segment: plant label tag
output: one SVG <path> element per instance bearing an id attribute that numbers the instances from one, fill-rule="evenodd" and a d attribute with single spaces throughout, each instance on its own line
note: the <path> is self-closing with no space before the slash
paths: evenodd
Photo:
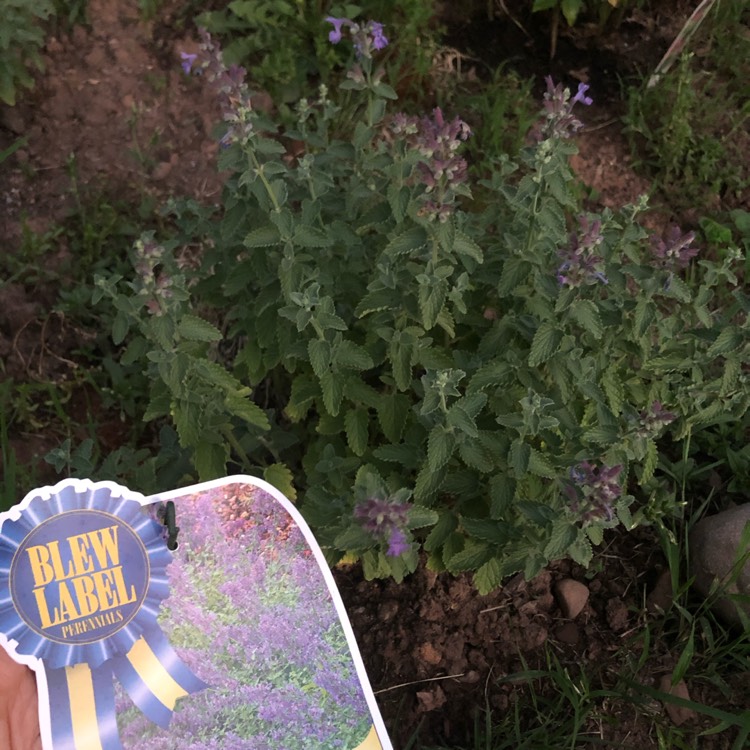
<path id="1" fill-rule="evenodd" d="M 37 687 L 39 727 L 42 750 L 259 750 L 294 747 L 309 750 L 392 750 L 335 581 L 310 530 L 292 503 L 266 481 L 246 476 L 236 476 L 148 497 L 113 483 L 73 479 L 29 493 L 20 504 L 0 516 L 0 643 L 12 660 L 33 670 Z M 178 547 L 170 552 L 156 509 L 173 500 L 179 529 Z"/>

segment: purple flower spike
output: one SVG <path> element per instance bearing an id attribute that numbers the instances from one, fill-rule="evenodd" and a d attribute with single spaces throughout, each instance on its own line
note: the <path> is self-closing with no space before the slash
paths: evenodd
<path id="1" fill-rule="evenodd" d="M 573 98 L 571 103 L 574 104 L 579 102 L 587 106 L 589 106 L 593 103 L 593 99 L 585 95 L 587 90 L 590 88 L 588 84 L 583 83 L 579 83 L 577 92 Z"/>
<path id="2" fill-rule="evenodd" d="M 336 44 L 342 40 L 342 27 L 345 25 L 351 25 L 351 21 L 346 18 L 338 18 L 331 16 L 324 19 L 335 27 L 329 33 L 329 41 L 334 44 Z"/>
<path id="3" fill-rule="evenodd" d="M 405 533 L 399 528 L 395 528 L 390 535 L 387 555 L 393 557 L 397 557 L 404 554 L 410 550 L 411 546 L 408 542 Z"/>
<path id="4" fill-rule="evenodd" d="M 369 30 L 372 35 L 372 45 L 374 49 L 379 50 L 385 48 L 388 44 L 388 39 L 384 36 L 382 23 L 371 21 L 369 24 Z"/>
<path id="5" fill-rule="evenodd" d="M 197 54 L 193 54 L 182 52 L 180 56 L 182 60 L 181 66 L 185 74 L 189 75 L 192 71 L 192 67 L 197 57 Z"/>

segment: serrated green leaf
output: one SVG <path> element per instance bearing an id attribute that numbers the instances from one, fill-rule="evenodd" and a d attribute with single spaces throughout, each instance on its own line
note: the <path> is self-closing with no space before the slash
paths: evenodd
<path id="1" fill-rule="evenodd" d="M 586 431 L 581 438 L 584 443 L 594 443 L 600 445 L 611 445 L 617 441 L 619 437 L 618 432 L 616 427 L 603 426 L 599 426 Z"/>
<path id="2" fill-rule="evenodd" d="M 393 216 L 397 223 L 401 223 L 405 218 L 410 196 L 410 191 L 408 187 L 404 186 L 400 187 L 392 182 L 387 189 L 387 197 Z"/>
<path id="3" fill-rule="evenodd" d="M 646 445 L 646 453 L 643 462 L 640 483 L 642 485 L 646 484 L 654 475 L 658 462 L 658 450 L 655 441 L 652 439 L 648 439 Z"/>
<path id="4" fill-rule="evenodd" d="M 516 488 L 516 480 L 504 474 L 498 474 L 493 476 L 490 482 L 490 496 L 491 502 L 490 517 L 496 520 L 503 517 L 512 505 L 515 498 Z"/>
<path id="5" fill-rule="evenodd" d="M 682 302 L 689 303 L 692 299 L 692 292 L 682 279 L 678 276 L 673 274 L 670 276 L 666 287 L 668 295 L 676 298 Z"/>
<path id="6" fill-rule="evenodd" d="M 359 524 L 353 524 L 335 537 L 333 542 L 333 546 L 338 549 L 344 551 L 357 551 L 370 549 L 374 548 L 377 544 L 376 540 Z"/>
<path id="7" fill-rule="evenodd" d="M 598 340 L 603 334 L 603 326 L 599 312 L 595 304 L 591 300 L 579 299 L 572 303 L 570 309 L 571 315 L 584 329 L 588 331 Z"/>
<path id="8" fill-rule="evenodd" d="M 396 332 L 391 340 L 389 348 L 389 358 L 391 361 L 394 379 L 397 387 L 400 391 L 405 391 L 409 389 L 411 385 L 412 375 L 412 358 L 414 354 L 414 345 L 413 341 L 399 334 L 402 332 Z"/>
<path id="9" fill-rule="evenodd" d="M 607 396 L 608 402 L 613 414 L 618 417 L 621 414 L 625 395 L 624 388 L 619 376 L 618 369 L 615 363 L 612 363 L 603 374 L 601 380 L 601 386 Z"/>
<path id="10" fill-rule="evenodd" d="M 744 337 L 741 331 L 733 326 L 729 326 L 721 331 L 716 339 L 709 348 L 707 352 L 708 356 L 717 356 L 721 354 L 737 352 L 744 342 Z"/>
<path id="11" fill-rule="evenodd" d="M 264 430 L 270 429 L 270 424 L 267 416 L 262 409 L 248 398 L 229 393 L 225 398 L 225 405 L 227 409 L 231 414 L 240 418 L 249 424 L 256 426 Z"/>
<path id="12" fill-rule="evenodd" d="M 439 514 L 434 510 L 418 505 L 412 504 L 409 508 L 407 514 L 407 528 L 411 530 L 424 528 L 429 526 L 433 526 L 439 521 Z"/>
<path id="13" fill-rule="evenodd" d="M 585 535 L 579 534 L 577 540 L 568 548 L 568 554 L 572 560 L 587 568 L 589 565 L 593 556 L 593 552 L 591 543 Z"/>
<path id="14" fill-rule="evenodd" d="M 441 425 L 437 425 L 431 431 L 428 438 L 427 463 L 431 470 L 435 472 L 442 468 L 449 460 L 452 455 L 456 445 L 455 436 Z"/>
<path id="15" fill-rule="evenodd" d="M 291 501 L 297 500 L 297 493 L 293 483 L 293 475 L 290 469 L 284 463 L 274 463 L 265 468 L 263 474 L 263 478 L 277 489 L 286 497 Z"/>
<path id="16" fill-rule="evenodd" d="M 558 473 L 547 457 L 535 449 L 531 448 L 528 465 L 528 471 L 537 476 L 553 479 L 557 477 Z"/>
<path id="17" fill-rule="evenodd" d="M 522 441 L 519 437 L 512 442 L 507 461 L 513 469 L 517 478 L 521 477 L 527 472 L 531 454 L 531 446 Z"/>
<path id="18" fill-rule="evenodd" d="M 501 296 L 505 296 L 513 292 L 526 281 L 530 274 L 532 268 L 530 262 L 517 258 L 513 257 L 507 259 L 504 263 L 498 287 L 498 292 Z"/>
<path id="19" fill-rule="evenodd" d="M 564 519 L 561 519 L 553 523 L 549 539 L 544 550 L 544 556 L 550 561 L 556 560 L 564 556 L 577 538 L 579 529 L 576 525 Z"/>
<path id="20" fill-rule="evenodd" d="M 483 473 L 491 472 L 494 468 L 494 462 L 492 454 L 484 444 L 476 439 L 469 438 L 463 441 L 459 445 L 459 454 L 462 460 L 468 467 L 473 468 Z"/>
<path id="21" fill-rule="evenodd" d="M 360 371 L 369 369 L 373 367 L 373 361 L 366 349 L 351 341 L 347 340 L 342 340 L 336 349 L 335 356 L 335 360 L 336 364 L 343 368 Z"/>
<path id="22" fill-rule="evenodd" d="M 460 255 L 471 259 L 480 264 L 483 262 L 483 252 L 480 246 L 472 239 L 462 232 L 457 230 L 454 237 L 453 247 L 454 251 Z"/>
<path id="23" fill-rule="evenodd" d="M 303 247 L 317 248 L 330 246 L 334 243 L 329 236 L 322 230 L 315 227 L 302 225 L 298 225 L 295 230 L 292 240 L 295 245 Z"/>
<path id="24" fill-rule="evenodd" d="M 478 568 L 473 578 L 473 582 L 480 595 L 487 595 L 499 587 L 502 582 L 502 568 L 499 561 L 493 557 Z"/>
<path id="25" fill-rule="evenodd" d="M 636 336 L 640 338 L 644 335 L 653 322 L 656 312 L 655 306 L 650 300 L 645 297 L 641 297 L 637 301 L 634 314 L 634 326 Z"/>
<path id="26" fill-rule="evenodd" d="M 446 416 L 447 424 L 455 428 L 466 435 L 475 439 L 478 435 L 478 430 L 474 419 L 466 410 L 461 403 L 455 403 L 448 411 Z"/>
<path id="27" fill-rule="evenodd" d="M 481 543 L 473 543 L 469 542 L 465 548 L 445 561 L 447 569 L 453 574 L 466 571 L 475 571 L 493 556 L 493 552 L 492 548 L 489 544 Z"/>
<path id="28" fill-rule="evenodd" d="M 418 291 L 418 300 L 422 324 L 425 330 L 429 330 L 434 327 L 446 301 L 448 289 L 448 283 L 443 279 L 439 279 L 434 277 L 425 283 L 420 283 Z"/>
<path id="29" fill-rule="evenodd" d="M 510 532 L 507 524 L 495 520 L 487 519 L 478 519 L 465 517 L 461 517 L 461 525 L 468 535 L 477 539 L 499 545 L 506 545 L 510 539 Z"/>
<path id="30" fill-rule="evenodd" d="M 411 253 L 424 247 L 427 242 L 427 234 L 423 228 L 415 226 L 408 229 L 390 240 L 384 249 L 384 253 L 395 257 L 404 254 Z"/>
<path id="31" fill-rule="evenodd" d="M 446 472 L 444 467 L 436 472 L 431 469 L 427 463 L 424 463 L 418 475 L 415 483 L 414 494 L 414 499 L 419 502 L 428 501 L 435 495 L 442 485 L 445 479 Z"/>
<path id="32" fill-rule="evenodd" d="M 603 541 L 603 529 L 601 526 L 593 525 L 588 525 L 585 530 L 588 537 L 592 544 L 596 546 L 600 545 Z"/>
<path id="33" fill-rule="evenodd" d="M 313 404 L 315 399 L 321 397 L 321 393 L 319 383 L 307 377 L 299 376 L 293 380 L 289 400 L 283 412 L 294 422 L 302 420 L 308 413 Z"/>
<path id="34" fill-rule="evenodd" d="M 442 513 L 428 535 L 423 545 L 425 550 L 429 552 L 435 551 L 441 547 L 449 536 L 454 532 L 458 525 L 458 521 L 455 515 L 451 511 L 447 511 Z"/>
<path id="35" fill-rule="evenodd" d="M 396 443 L 400 442 L 408 413 L 409 401 L 407 397 L 400 394 L 382 394 L 377 410 L 379 422 L 383 431 L 386 436 L 392 443 Z"/>
<path id="36" fill-rule="evenodd" d="M 367 410 L 361 407 L 358 407 L 348 410 L 345 416 L 345 427 L 348 445 L 354 454 L 361 457 L 365 452 L 367 448 L 369 435 L 368 426 L 369 419 Z"/>
<path id="37" fill-rule="evenodd" d="M 228 456 L 224 447 L 216 443 L 201 441 L 196 448 L 193 457 L 193 462 L 201 482 L 210 480 L 225 475 Z"/>
<path id="38" fill-rule="evenodd" d="M 326 371 L 319 376 L 324 405 L 329 414 L 332 416 L 338 415 L 343 395 L 343 378 L 336 373 Z"/>
<path id="39" fill-rule="evenodd" d="M 373 456 L 380 460 L 394 463 L 398 463 L 409 469 L 415 469 L 421 462 L 421 457 L 415 446 L 403 444 L 393 445 L 381 445 L 373 450 Z"/>
<path id="40" fill-rule="evenodd" d="M 187 314 L 182 316 L 178 324 L 177 331 L 182 338 L 191 341 L 208 342 L 222 340 L 222 333 L 212 324 L 196 316 Z"/>
<path id="41" fill-rule="evenodd" d="M 267 247 L 280 243 L 280 235 L 278 229 L 272 225 L 256 228 L 248 233 L 243 240 L 243 245 L 248 248 Z"/>
<path id="42" fill-rule="evenodd" d="M 330 371 L 331 355 L 331 348 L 327 341 L 320 339 L 311 339 L 308 344 L 308 354 L 312 368 L 316 375 L 320 378 Z"/>
<path id="43" fill-rule="evenodd" d="M 521 500 L 517 502 L 515 507 L 528 519 L 538 526 L 545 526 L 554 520 L 557 514 L 553 509 L 539 502 L 527 500 Z"/>
<path id="44" fill-rule="evenodd" d="M 544 322 L 538 328 L 533 339 L 529 355 L 529 366 L 535 367 L 545 362 L 556 353 L 560 346 L 562 339 L 562 332 L 549 322 Z"/>
<path id="45" fill-rule="evenodd" d="M 372 313 L 399 307 L 400 297 L 396 290 L 386 289 L 382 289 L 370 292 L 363 298 L 355 310 L 355 317 L 360 318 Z"/>
<path id="46" fill-rule="evenodd" d="M 720 395 L 723 397 L 729 395 L 736 387 L 741 371 L 740 357 L 729 355 L 726 360 L 722 377 Z"/>

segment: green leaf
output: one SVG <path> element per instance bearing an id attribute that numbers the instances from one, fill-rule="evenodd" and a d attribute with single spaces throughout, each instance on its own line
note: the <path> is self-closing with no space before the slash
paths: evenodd
<path id="1" fill-rule="evenodd" d="M 459 444 L 459 454 L 462 460 L 468 467 L 473 468 L 483 473 L 491 472 L 494 468 L 494 461 L 491 453 L 486 446 L 476 439 L 467 439 Z"/>
<path id="2" fill-rule="evenodd" d="M 129 330 L 130 324 L 128 316 L 123 311 L 118 311 L 114 319 L 112 329 L 112 339 L 114 344 L 118 346 L 123 342 Z"/>
<path id="3" fill-rule="evenodd" d="M 504 474 L 498 474 L 493 476 L 490 482 L 490 493 L 491 505 L 490 514 L 492 519 L 498 519 L 504 517 L 506 512 L 512 505 L 515 498 L 516 488 L 516 480 Z"/>
<path id="4" fill-rule="evenodd" d="M 708 356 L 715 356 L 726 353 L 735 352 L 740 349 L 744 342 L 744 337 L 741 331 L 734 327 L 733 325 L 722 330 L 707 352 Z"/>
<path id="5" fill-rule="evenodd" d="M 292 240 L 295 245 L 303 247 L 319 248 L 320 247 L 328 247 L 334 243 L 331 239 L 324 231 L 314 227 L 302 225 L 298 225 L 295 230 Z"/>
<path id="6" fill-rule="evenodd" d="M 335 354 L 335 360 L 336 364 L 343 368 L 360 371 L 369 369 L 373 367 L 373 362 L 367 350 L 351 341 L 347 340 L 342 340 L 336 349 Z"/>
<path id="7" fill-rule="evenodd" d="M 637 300 L 634 316 L 634 323 L 636 336 L 640 337 L 644 335 L 653 322 L 656 312 L 655 306 L 647 297 L 642 297 Z"/>
<path id="8" fill-rule="evenodd" d="M 201 441 L 195 450 L 193 458 L 193 463 L 198 473 L 200 481 L 207 481 L 225 475 L 226 471 L 226 463 L 228 459 L 227 453 L 223 446 L 212 442 Z"/>
<path id="9" fill-rule="evenodd" d="M 412 339 L 403 335 L 403 332 L 395 332 L 389 346 L 389 355 L 392 365 L 394 378 L 397 388 L 401 391 L 405 391 L 409 389 L 411 385 L 412 375 L 412 359 L 414 352 L 414 344 Z"/>
<path id="10" fill-rule="evenodd" d="M 345 426 L 348 445 L 354 454 L 361 457 L 366 451 L 368 444 L 368 425 L 369 419 L 367 410 L 361 407 L 348 410 L 345 416 Z"/>
<path id="11" fill-rule="evenodd" d="M 453 574 L 466 571 L 474 571 L 490 559 L 493 555 L 492 547 L 485 543 L 473 543 L 469 542 L 463 550 L 452 556 L 446 562 L 446 567 Z"/>
<path id="12" fill-rule="evenodd" d="M 419 502 L 423 502 L 431 499 L 437 492 L 444 482 L 446 473 L 445 467 L 436 472 L 431 469 L 427 463 L 424 463 L 417 477 L 414 490 L 414 499 Z"/>
<path id="13" fill-rule="evenodd" d="M 256 426 L 264 430 L 270 429 L 270 424 L 267 416 L 262 409 L 248 398 L 235 394 L 229 393 L 225 398 L 225 405 L 230 413 L 242 419 L 249 424 Z"/>
<path id="14" fill-rule="evenodd" d="M 411 505 L 408 510 L 407 529 L 417 529 L 424 528 L 428 526 L 434 526 L 438 521 L 440 516 L 436 511 L 419 505 Z"/>
<path id="15" fill-rule="evenodd" d="M 601 526 L 593 525 L 588 525 L 585 530 L 588 537 L 592 544 L 596 546 L 600 545 L 603 541 L 603 529 Z"/>
<path id="16" fill-rule="evenodd" d="M 393 443 L 398 443 L 401 439 L 406 421 L 409 407 L 409 400 L 405 395 L 395 394 L 382 394 L 377 410 L 379 422 L 386 437 Z"/>
<path id="17" fill-rule="evenodd" d="M 543 553 L 546 558 L 551 561 L 556 560 L 564 556 L 567 552 L 570 546 L 576 541 L 579 530 L 577 526 L 564 519 L 561 519 L 553 523 L 549 540 L 546 545 Z"/>
<path id="18" fill-rule="evenodd" d="M 279 244 L 280 240 L 280 235 L 278 230 L 274 225 L 269 225 L 264 227 L 260 227 L 253 230 L 246 235 L 243 241 L 243 245 L 248 248 L 266 247 Z"/>
<path id="19" fill-rule="evenodd" d="M 474 419 L 460 403 L 455 403 L 448 411 L 446 417 L 447 424 L 455 428 L 465 435 L 474 438 L 478 436 L 478 430 Z"/>
<path id="20" fill-rule="evenodd" d="M 345 551 L 370 549 L 376 546 L 376 541 L 360 524 L 353 524 L 336 536 L 333 542 L 333 546 L 338 549 Z"/>
<path id="21" fill-rule="evenodd" d="M 293 483 L 293 475 L 290 469 L 284 463 L 275 463 L 266 467 L 263 472 L 263 479 L 276 488 L 287 498 L 292 501 L 297 500 L 297 493 Z"/>
<path id="22" fill-rule="evenodd" d="M 385 254 L 395 256 L 413 252 L 422 248 L 427 244 L 427 234 L 423 228 L 415 226 L 396 236 L 388 243 L 384 250 Z"/>
<path id="23" fill-rule="evenodd" d="M 603 331 L 603 327 L 599 312 L 595 304 L 590 300 L 577 299 L 573 302 L 570 308 L 571 315 L 584 329 L 588 331 L 597 339 L 601 338 Z"/>
<path id="24" fill-rule="evenodd" d="M 547 526 L 550 522 L 554 520 L 557 514 L 554 510 L 540 502 L 525 500 L 521 500 L 516 503 L 516 508 L 528 519 L 538 526 Z"/>
<path id="25" fill-rule="evenodd" d="M 658 450 L 655 441 L 652 439 L 648 439 L 646 445 L 646 454 L 643 461 L 641 476 L 639 483 L 642 485 L 646 484 L 654 475 L 658 462 Z"/>
<path id="26" fill-rule="evenodd" d="M 454 251 L 460 255 L 471 259 L 479 263 L 483 263 L 483 252 L 481 248 L 472 238 L 457 230 L 455 236 L 453 246 Z"/>
<path id="27" fill-rule="evenodd" d="M 436 425 L 429 434 L 428 440 L 427 461 L 430 468 L 434 473 L 445 465 L 451 457 L 455 448 L 455 438 L 453 434 L 445 429 L 442 425 Z"/>
<path id="28" fill-rule="evenodd" d="M 360 318 L 365 317 L 366 315 L 385 310 L 393 309 L 398 307 L 400 298 L 397 291 L 389 289 L 382 289 L 370 292 L 360 301 L 355 310 L 355 317 Z"/>
<path id="29" fill-rule="evenodd" d="M 498 291 L 501 296 L 505 296 L 513 292 L 526 281 L 531 271 L 531 264 L 527 261 L 513 257 L 507 259 L 504 263 L 502 272 L 498 287 Z"/>
<path id="30" fill-rule="evenodd" d="M 182 316 L 178 324 L 177 331 L 180 336 L 187 340 L 205 342 L 218 341 L 223 338 L 222 333 L 212 324 L 196 316 L 187 314 Z"/>
<path id="31" fill-rule="evenodd" d="M 430 277 L 425 283 L 420 282 L 418 292 L 418 300 L 422 323 L 425 330 L 430 330 L 435 326 L 446 300 L 448 289 L 448 285 L 446 281 L 435 277 Z"/>
<path id="32" fill-rule="evenodd" d="M 391 183 L 387 190 L 387 197 L 393 216 L 397 223 L 401 223 L 405 218 L 410 196 L 410 191 L 408 187 L 404 186 L 398 187 L 395 183 Z"/>
<path id="33" fill-rule="evenodd" d="M 343 379 L 337 374 L 327 371 L 319 376 L 323 397 L 323 401 L 326 409 L 331 416 L 338 415 L 343 395 Z"/>
<path id="34" fill-rule="evenodd" d="M 528 465 L 528 471 L 537 476 L 553 479 L 557 477 L 558 473 L 547 457 L 532 447 L 531 450 Z"/>
<path id="35" fill-rule="evenodd" d="M 569 26 L 574 26 L 579 13 L 583 5 L 583 0 L 561 0 L 560 5 L 563 14 Z"/>
<path id="36" fill-rule="evenodd" d="M 450 510 L 442 513 L 428 535 L 423 545 L 425 550 L 429 552 L 435 551 L 441 547 L 453 531 L 457 528 L 458 524 L 456 516 Z"/>
<path id="37" fill-rule="evenodd" d="M 487 595 L 500 586 L 503 578 L 502 573 L 502 568 L 499 561 L 493 557 L 478 568 L 473 578 L 473 582 L 480 595 Z"/>
<path id="38" fill-rule="evenodd" d="M 533 339 L 528 360 L 529 366 L 534 367 L 545 362 L 554 355 L 559 348 L 562 340 L 562 332 L 549 322 L 544 322 L 539 326 Z"/>
<path id="39" fill-rule="evenodd" d="M 510 536 L 509 530 L 507 524 L 492 520 L 461 517 L 461 525 L 468 535 L 477 539 L 499 545 L 505 545 L 509 542 Z"/>
<path id="40" fill-rule="evenodd" d="M 508 457 L 508 462 L 513 469 L 517 478 L 523 476 L 528 470 L 531 453 L 531 446 L 522 441 L 520 438 L 516 438 L 511 445 Z"/>
<path id="41" fill-rule="evenodd" d="M 667 294 L 685 303 L 689 303 L 692 299 L 692 293 L 690 289 L 681 278 L 676 275 L 672 274 L 669 278 L 667 289 Z"/>
<path id="42" fill-rule="evenodd" d="M 602 375 L 601 382 L 601 386 L 607 397 L 612 412 L 616 417 L 621 414 L 625 396 L 624 392 L 624 388 L 619 376 L 617 365 L 613 362 Z"/>
<path id="43" fill-rule="evenodd" d="M 313 371 L 320 378 L 325 374 L 330 372 L 331 351 L 330 346 L 327 341 L 320 339 L 311 339 L 308 344 L 308 353 Z"/>
<path id="44" fill-rule="evenodd" d="M 578 537 L 574 543 L 568 548 L 568 555 L 577 563 L 587 568 L 589 565 L 593 556 L 593 552 L 590 540 L 582 533 L 579 533 Z"/>

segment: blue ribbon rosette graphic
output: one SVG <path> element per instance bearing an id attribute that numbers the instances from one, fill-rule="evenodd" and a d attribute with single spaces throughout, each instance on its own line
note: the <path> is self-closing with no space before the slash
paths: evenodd
<path id="1" fill-rule="evenodd" d="M 0 526 L 0 631 L 20 658 L 41 660 L 36 679 L 46 678 L 51 750 L 123 750 L 118 733 L 115 709 L 114 678 L 119 680 L 136 706 L 154 723 L 167 728 L 178 699 L 208 687 L 180 659 L 157 624 L 158 611 L 169 590 L 166 570 L 172 556 L 163 540 L 160 526 L 143 512 L 143 506 L 128 489 L 108 482 L 94 483 L 85 480 L 66 480 L 58 485 L 33 492 Z"/>

